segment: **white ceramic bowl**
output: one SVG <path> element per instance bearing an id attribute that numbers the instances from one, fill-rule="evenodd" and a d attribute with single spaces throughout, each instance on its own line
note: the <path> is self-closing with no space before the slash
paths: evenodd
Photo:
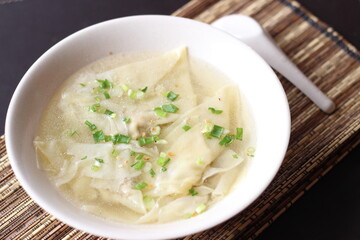
<path id="1" fill-rule="evenodd" d="M 267 187 L 280 167 L 287 148 L 290 132 L 290 115 L 286 96 L 280 83 L 273 71 L 254 51 L 233 37 L 210 26 L 193 20 L 167 16 L 133 16 L 107 21 L 84 29 L 64 39 L 41 56 L 31 67 L 23 77 L 14 94 L 9 107 L 6 122 L 6 145 L 11 165 L 19 181 L 31 198 L 43 208 L 63 222 L 78 229 L 100 236 L 125 239 L 164 239 L 184 236 L 210 228 L 236 215 L 256 199 Z M 188 46 L 190 55 L 204 60 L 217 68 L 239 85 L 242 93 L 248 101 L 255 121 L 257 142 L 255 158 L 249 163 L 247 173 L 233 192 L 212 208 L 195 218 L 164 224 L 137 225 L 109 222 L 83 212 L 64 199 L 51 184 L 45 173 L 37 169 L 35 154 L 32 142 L 36 135 L 40 117 L 49 100 L 63 81 L 80 68 L 104 56 L 109 52 L 124 52 L 152 50 L 159 51 L 170 50 L 182 45 Z"/>

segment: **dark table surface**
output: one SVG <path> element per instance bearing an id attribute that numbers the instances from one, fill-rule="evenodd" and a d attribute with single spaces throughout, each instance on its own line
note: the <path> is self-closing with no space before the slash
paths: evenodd
<path id="1" fill-rule="evenodd" d="M 189 0 L 58 0 L 0 0 L 0 130 L 0 134 L 4 134 L 4 127 L 6 111 L 12 95 L 20 79 L 35 60 L 50 47 L 68 35 L 87 26 L 106 20 L 123 16 L 143 14 L 170 14 Z M 360 147 L 353 151 L 327 175 L 266 230 L 261 235 L 258 239 L 332 239 L 351 240 L 360 239 Z M 305 7 L 331 26 L 360 50 L 360 0 L 297 0 Z"/>

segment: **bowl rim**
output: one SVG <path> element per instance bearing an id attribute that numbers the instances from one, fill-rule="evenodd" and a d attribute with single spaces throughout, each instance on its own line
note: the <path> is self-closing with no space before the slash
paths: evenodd
<path id="1" fill-rule="evenodd" d="M 15 144 L 12 142 L 14 137 L 11 130 L 15 117 L 15 108 L 17 100 L 24 86 L 32 72 L 36 71 L 41 65 L 43 61 L 57 49 L 61 48 L 69 42 L 80 35 L 90 30 L 110 24 L 115 24 L 119 22 L 142 18 L 145 20 L 155 18 L 162 18 L 165 20 L 173 19 L 175 21 L 181 21 L 190 22 L 203 28 L 207 28 L 212 31 L 216 31 L 227 37 L 230 41 L 236 41 L 244 47 L 249 49 L 257 59 L 259 63 L 270 69 L 272 73 L 271 77 L 276 79 L 275 84 L 279 94 L 282 94 L 284 105 L 282 106 L 284 111 L 284 121 L 286 125 L 283 130 L 286 131 L 283 143 L 279 143 L 282 147 L 278 150 L 282 158 L 274 164 L 274 169 L 276 169 L 263 187 L 258 189 L 256 196 L 248 199 L 246 206 L 241 209 L 235 209 L 231 214 L 214 219 L 208 219 L 207 223 L 196 229 L 192 228 L 188 229 L 181 229 L 180 233 L 170 236 L 162 234 L 157 234 L 154 238 L 159 239 L 181 237 L 205 230 L 213 227 L 231 218 L 242 211 L 257 199 L 265 190 L 273 180 L 279 169 L 285 156 L 290 138 L 291 126 L 290 111 L 286 95 L 282 86 L 276 75 L 264 60 L 254 51 L 249 47 L 231 35 L 207 24 L 195 20 L 179 17 L 163 15 L 135 15 L 133 16 L 123 17 L 109 20 L 92 25 L 78 31 L 70 35 L 57 43 L 40 56 L 27 71 L 22 78 L 15 91 L 10 102 L 6 117 L 5 126 L 5 136 L 8 155 L 9 160 L 16 177 L 26 192 L 40 207 L 66 224 L 74 228 L 96 235 L 114 238 L 114 235 L 101 233 L 98 231 L 94 231 L 83 226 L 75 226 L 71 219 L 56 209 L 48 207 L 45 201 L 33 191 L 31 184 L 27 182 L 21 173 L 19 162 L 15 158 Z M 142 239 L 137 236 L 130 239 Z"/>

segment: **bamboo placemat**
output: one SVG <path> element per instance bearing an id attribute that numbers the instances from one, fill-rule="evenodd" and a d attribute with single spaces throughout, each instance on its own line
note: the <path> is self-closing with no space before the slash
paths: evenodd
<path id="1" fill-rule="evenodd" d="M 173 14 L 209 23 L 222 16 L 230 14 L 239 13 L 251 16 L 258 20 L 293 61 L 310 79 L 334 100 L 338 107 L 337 111 L 331 115 L 324 114 L 306 97 L 280 75 L 278 75 L 285 89 L 290 105 L 292 121 L 292 132 L 289 148 L 282 166 L 275 179 L 267 189 L 254 203 L 241 213 L 224 223 L 212 229 L 184 238 L 188 239 L 252 239 L 256 237 L 335 165 L 353 148 L 360 142 L 359 136 L 360 88 L 360 56 L 357 50 L 338 34 L 299 5 L 296 1 L 274 0 L 193 0 Z M 17 181 L 10 167 L 6 152 L 4 135 L 0 140 L 0 239 L 98 239 L 96 237 L 74 229 L 62 223 L 37 206 L 27 195 Z"/>

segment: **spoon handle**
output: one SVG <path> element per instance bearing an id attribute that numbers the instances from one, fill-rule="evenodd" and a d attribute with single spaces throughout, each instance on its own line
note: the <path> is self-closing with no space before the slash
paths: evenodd
<path id="1" fill-rule="evenodd" d="M 306 77 L 288 57 L 284 53 L 276 44 L 266 31 L 261 27 L 259 23 L 250 17 L 238 14 L 239 15 L 231 15 L 220 18 L 211 24 L 213 26 L 234 36 L 256 51 L 267 63 L 279 72 L 307 96 L 323 111 L 329 114 L 335 110 L 335 105 L 331 99 L 330 99 Z"/>

